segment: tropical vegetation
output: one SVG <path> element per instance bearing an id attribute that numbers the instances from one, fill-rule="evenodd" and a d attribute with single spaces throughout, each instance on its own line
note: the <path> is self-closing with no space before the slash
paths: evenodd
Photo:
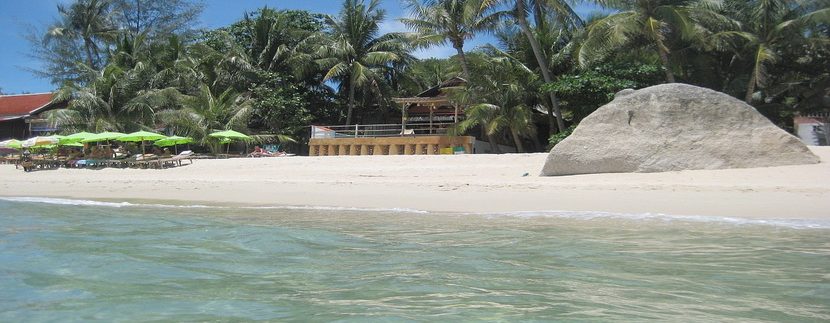
<path id="1" fill-rule="evenodd" d="M 343 0 L 336 15 L 267 8 L 240 14 L 238 21 L 218 29 L 200 30 L 193 24 L 203 6 L 196 0 L 76 0 L 57 6 L 57 21 L 31 33 L 32 55 L 43 62 L 43 68 L 34 72 L 59 86 L 59 98 L 72 99 L 69 108 L 51 113 L 66 132 L 160 130 L 194 138 L 202 147 L 217 149 L 208 133 L 232 129 L 265 141 L 295 143 L 294 149 L 303 149 L 310 124 L 382 123 L 401 119 L 401 109 L 390 98 L 413 95 L 455 76 L 468 80 L 464 88 L 450 89 L 452 99 L 466 107 L 466 117 L 453 132 L 473 134 L 490 142 L 497 152 L 499 144 L 517 147 L 517 151 L 541 151 L 563 139 L 583 118 L 608 101 L 621 89 L 645 87 L 665 82 L 684 82 L 722 91 L 750 103 L 781 127 L 789 130 L 793 114 L 827 110 L 830 105 L 830 0 L 405 0 L 407 14 L 399 20 L 409 31 L 384 33 L 382 26 L 390 21 L 379 0 Z M 450 46 L 456 55 L 445 58 L 416 59 L 417 50 L 444 45 Z M 472 48 L 468 41 L 484 34 L 493 43 Z M 578 14 L 576 9 L 589 5 L 597 9 L 592 15 Z"/>

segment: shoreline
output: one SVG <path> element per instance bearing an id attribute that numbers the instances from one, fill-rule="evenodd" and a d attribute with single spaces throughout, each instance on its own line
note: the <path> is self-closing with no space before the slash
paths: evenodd
<path id="1" fill-rule="evenodd" d="M 403 209 L 433 212 L 464 213 L 555 212 L 603 212 L 629 214 L 662 214 L 676 216 L 705 216 L 756 219 L 805 219 L 830 220 L 830 147 L 810 147 L 823 160 L 820 164 L 747 169 L 701 170 L 660 173 L 623 173 L 546 177 L 537 176 L 548 154 L 396 156 L 291 157 L 197 160 L 191 165 L 162 170 L 132 169 L 60 169 L 25 173 L 11 165 L 0 165 L 0 196 L 67 198 L 104 201 L 157 201 L 172 204 L 354 208 L 363 209 Z"/>

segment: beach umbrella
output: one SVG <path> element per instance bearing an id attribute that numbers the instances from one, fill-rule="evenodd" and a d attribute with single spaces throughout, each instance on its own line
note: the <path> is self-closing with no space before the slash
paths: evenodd
<path id="1" fill-rule="evenodd" d="M 57 144 L 59 141 L 59 139 L 53 136 L 36 136 L 26 140 L 22 143 L 22 147 L 26 148 L 43 146 Z"/>
<path id="2" fill-rule="evenodd" d="M 97 134 L 86 132 L 78 132 L 80 133 L 75 133 L 64 137 L 60 139 L 60 143 L 63 144 L 73 143 L 77 143 L 85 139 L 91 138 L 92 137 L 96 135 Z"/>
<path id="3" fill-rule="evenodd" d="M 18 140 L 14 139 L 11 139 L 0 142 L 0 148 L 17 149 L 21 149 L 22 147 L 22 142 Z"/>
<path id="4" fill-rule="evenodd" d="M 175 153 L 178 155 L 177 146 L 183 144 L 188 144 L 193 142 L 193 139 L 189 137 L 172 136 L 162 139 L 158 140 L 153 144 L 160 147 L 167 147 L 174 146 Z"/>
<path id="5" fill-rule="evenodd" d="M 145 131 L 139 131 L 128 134 L 124 135 L 116 139 L 116 140 L 124 142 L 142 142 L 142 154 L 146 153 L 145 152 L 145 148 L 144 141 L 153 141 L 161 139 L 166 138 L 166 136 L 156 133 Z"/>
<path id="6" fill-rule="evenodd" d="M 125 134 L 117 132 L 105 132 L 97 134 L 90 136 L 86 139 L 80 140 L 81 143 L 99 142 L 104 141 L 114 140 L 119 138 L 125 135 Z"/>
<path id="7" fill-rule="evenodd" d="M 164 135 L 152 132 L 144 131 L 140 131 L 127 134 L 115 139 L 124 142 L 152 141 L 167 138 Z"/>
<path id="8" fill-rule="evenodd" d="M 212 133 L 208 135 L 210 137 L 219 138 L 221 143 L 225 143 L 225 142 L 229 143 L 233 140 L 240 140 L 247 141 L 253 139 L 249 136 L 233 130 L 226 130 Z M 229 152 L 229 144 L 226 153 Z"/>
<path id="9" fill-rule="evenodd" d="M 221 131 L 212 133 L 207 136 L 211 137 L 224 139 L 239 140 L 248 140 L 253 139 L 249 136 L 233 130 L 224 130 L 226 131 Z"/>
<path id="10" fill-rule="evenodd" d="M 193 139 L 189 137 L 171 136 L 155 141 L 154 145 L 161 147 L 166 147 L 184 144 L 192 143 Z"/>

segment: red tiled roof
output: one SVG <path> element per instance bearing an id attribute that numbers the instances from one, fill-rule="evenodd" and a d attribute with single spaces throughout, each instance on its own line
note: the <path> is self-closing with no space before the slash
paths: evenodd
<path id="1" fill-rule="evenodd" d="M 16 95 L 0 96 L 0 119 L 5 119 L 9 117 L 12 117 L 28 115 L 40 108 L 45 106 L 51 102 L 54 93 L 42 93 L 40 94 L 32 94 Z"/>

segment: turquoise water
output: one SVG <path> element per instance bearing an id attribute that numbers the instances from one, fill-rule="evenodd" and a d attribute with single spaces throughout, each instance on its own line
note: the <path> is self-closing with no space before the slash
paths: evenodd
<path id="1" fill-rule="evenodd" d="M 804 221 L 770 222 L 726 219 L 575 213 L 488 215 L 432 214 L 386 210 L 321 210 L 317 209 L 168 207 L 58 200 L 0 200 L 0 322 L 43 321 L 237 321 L 241 320 L 298 321 L 463 321 L 486 320 L 517 321 L 548 320 L 579 321 L 780 321 L 805 322 L 830 320 L 830 224 Z"/>

